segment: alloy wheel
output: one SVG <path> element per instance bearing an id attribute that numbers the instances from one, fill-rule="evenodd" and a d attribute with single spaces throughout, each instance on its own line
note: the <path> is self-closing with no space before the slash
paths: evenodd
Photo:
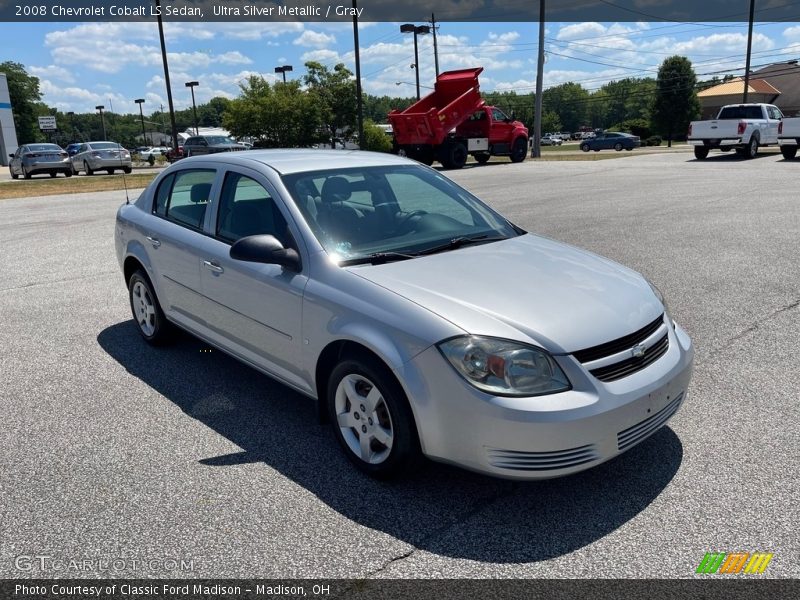
<path id="1" fill-rule="evenodd" d="M 134 285 L 131 292 L 133 310 L 139 327 L 146 336 L 151 337 L 155 333 L 156 325 L 156 313 L 155 304 L 149 291 L 142 281 L 137 281 Z"/>
<path id="2" fill-rule="evenodd" d="M 334 402 L 336 417 L 341 434 L 349 449 L 364 462 L 370 464 L 381 464 L 388 458 L 394 441 L 394 428 L 387 404 L 380 389 L 371 381 L 362 375 L 352 373 L 345 376 L 337 386 Z"/>

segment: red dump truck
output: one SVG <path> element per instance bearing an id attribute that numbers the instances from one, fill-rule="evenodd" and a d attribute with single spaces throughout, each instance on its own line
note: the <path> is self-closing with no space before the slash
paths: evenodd
<path id="1" fill-rule="evenodd" d="M 521 162 L 526 158 L 528 146 L 528 129 L 520 122 L 509 117 L 498 108 L 486 105 L 480 94 L 478 76 L 483 71 L 483 67 L 444 72 L 438 76 L 433 92 L 403 111 L 393 110 L 388 116 L 394 135 L 396 151 L 430 166 L 436 159 L 446 168 L 461 169 L 470 154 L 481 164 L 487 162 L 491 155 L 509 156 L 512 162 Z"/>

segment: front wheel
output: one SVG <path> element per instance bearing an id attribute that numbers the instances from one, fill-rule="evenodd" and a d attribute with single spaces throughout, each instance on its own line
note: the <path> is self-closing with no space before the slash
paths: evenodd
<path id="1" fill-rule="evenodd" d="M 124 166 L 123 171 L 125 174 L 129 174 L 132 172 L 132 168 L 130 167 L 125 167 Z"/>
<path id="2" fill-rule="evenodd" d="M 368 356 L 344 360 L 335 367 L 328 382 L 327 391 L 327 400 L 330 417 L 337 438 L 349 460 L 362 471 L 375 478 L 388 478 L 406 471 L 416 464 L 421 454 L 418 437 L 411 409 L 403 391 L 388 369 L 378 360 Z"/>
<path id="3" fill-rule="evenodd" d="M 64 174 L 66 178 L 72 177 L 73 173 L 71 169 L 64 171 Z"/>
<path id="4" fill-rule="evenodd" d="M 623 145 L 619 142 L 614 145 L 614 147 L 615 151 L 619 151 L 618 152 L 623 150 Z"/>
<path id="5" fill-rule="evenodd" d="M 528 145 L 526 138 L 519 137 L 514 141 L 510 157 L 511 162 L 516 163 L 523 162 L 527 154 Z"/>
<path id="6" fill-rule="evenodd" d="M 128 284 L 130 303 L 134 320 L 141 335 L 150 345 L 160 345 L 170 340 L 171 328 L 165 317 L 149 279 L 142 270 L 137 270 L 131 277 Z"/>
<path id="7" fill-rule="evenodd" d="M 702 160 L 706 158 L 709 154 L 709 148 L 704 146 L 694 146 L 694 155 L 697 160 Z"/>
<path id="8" fill-rule="evenodd" d="M 582 144 L 581 146 L 581 150 L 584 152 L 589 152 L 590 148 L 591 147 L 587 144 Z"/>
<path id="9" fill-rule="evenodd" d="M 11 177 L 13 180 L 17 180 L 19 177 L 19 175 L 9 168 Z"/>
<path id="10" fill-rule="evenodd" d="M 491 155 L 487 153 L 483 153 L 481 154 L 475 154 L 474 157 L 477 162 L 482 165 L 487 163 L 490 159 Z"/>
<path id="11" fill-rule="evenodd" d="M 780 146 L 782 156 L 787 160 L 790 160 L 795 158 L 798 150 L 798 146 Z"/>

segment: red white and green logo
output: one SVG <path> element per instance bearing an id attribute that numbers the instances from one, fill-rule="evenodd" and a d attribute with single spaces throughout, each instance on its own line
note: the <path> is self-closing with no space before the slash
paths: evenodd
<path id="1" fill-rule="evenodd" d="M 732 553 L 716 552 L 708 552 L 704 557 L 696 569 L 696 573 L 701 574 L 760 574 L 764 572 L 773 557 L 773 553 L 755 552 L 751 553 L 747 552 L 736 552 Z"/>

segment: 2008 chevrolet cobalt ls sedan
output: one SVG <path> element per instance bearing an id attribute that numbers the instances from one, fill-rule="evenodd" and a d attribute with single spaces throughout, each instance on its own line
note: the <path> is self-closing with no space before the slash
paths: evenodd
<path id="1" fill-rule="evenodd" d="M 585 251 L 527 233 L 435 170 L 395 156 L 362 152 L 272 150 L 189 158 L 164 170 L 134 203 L 120 207 L 115 224 L 116 250 L 128 288 L 133 316 L 145 341 L 162 344 L 175 325 L 317 401 L 320 417 L 328 418 L 345 453 L 357 467 L 374 476 L 389 476 L 408 469 L 421 455 L 499 477 L 529 479 L 562 476 L 595 466 L 634 446 L 666 423 L 686 398 L 694 353 L 689 337 L 672 319 L 658 290 L 636 272 Z"/>

